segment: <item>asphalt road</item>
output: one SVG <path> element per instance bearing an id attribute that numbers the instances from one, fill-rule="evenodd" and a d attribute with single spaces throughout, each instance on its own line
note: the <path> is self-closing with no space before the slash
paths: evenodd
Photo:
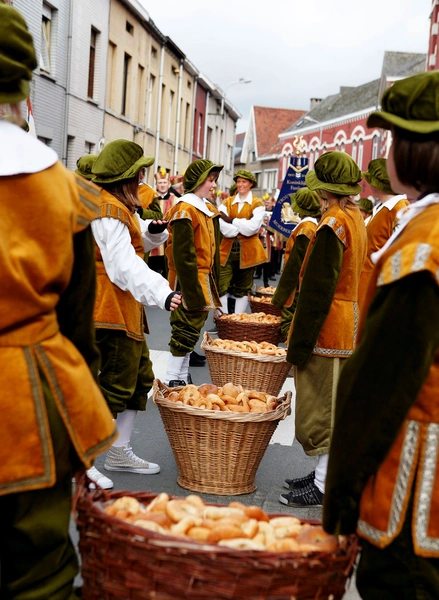
<path id="1" fill-rule="evenodd" d="M 283 479 L 304 476 L 314 469 L 316 460 L 305 455 L 301 447 L 294 439 L 294 414 L 279 425 L 265 454 L 258 469 L 255 481 L 257 488 L 253 493 L 240 496 L 221 496 L 201 494 L 205 501 L 226 504 L 236 499 L 246 504 L 260 506 L 268 513 L 281 513 L 292 514 L 301 518 L 321 518 L 321 508 L 296 509 L 280 504 L 278 500 L 280 494 L 286 491 L 283 487 Z M 177 484 L 178 470 L 158 409 L 150 398 L 146 411 L 138 414 L 131 440 L 134 452 L 143 458 L 158 463 L 161 467 L 160 473 L 153 475 L 143 475 L 113 472 L 106 472 L 103 467 L 105 455 L 99 456 L 94 465 L 114 481 L 114 490 L 144 491 L 148 490 L 154 493 L 165 492 L 179 497 L 192 493 Z M 164 379 L 170 335 L 169 313 L 156 308 L 149 308 L 147 312 L 151 332 L 147 337 L 147 343 L 151 353 L 156 377 Z M 190 367 L 193 383 L 197 385 L 211 381 L 207 362 L 205 367 Z M 348 585 L 348 589 L 343 600 L 360 600 L 353 579 Z M 282 390 L 289 389 L 294 391 L 293 378 L 288 378 Z M 210 331 L 214 322 L 210 315 L 204 329 Z M 72 524 L 72 536 L 77 539 L 76 530 Z M 203 353 L 198 344 L 196 351 Z"/>

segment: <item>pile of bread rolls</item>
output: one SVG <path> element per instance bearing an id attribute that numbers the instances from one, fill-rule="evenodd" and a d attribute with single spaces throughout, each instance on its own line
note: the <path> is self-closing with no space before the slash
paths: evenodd
<path id="1" fill-rule="evenodd" d="M 261 297 L 254 296 L 250 296 L 250 300 L 253 302 L 258 302 L 266 304 L 271 304 L 271 297 L 267 296 L 259 296 Z"/>
<path id="2" fill-rule="evenodd" d="M 337 550 L 342 540 L 334 536 L 329 535 L 318 525 L 302 524 L 300 520 L 292 516 L 282 516 L 270 518 L 259 506 L 247 506 L 239 502 L 232 502 L 227 506 L 208 506 L 198 495 L 190 495 L 183 499 L 170 499 L 167 493 L 161 493 L 145 506 L 132 496 L 124 496 L 107 505 L 104 509 L 107 514 L 148 530 L 161 534 L 188 539 L 206 544 L 214 544 L 239 550 L 252 550 L 282 552 L 333 552 Z"/>
<path id="3" fill-rule="evenodd" d="M 211 347 L 216 347 L 225 350 L 255 354 L 273 356 L 285 356 L 287 352 L 285 348 L 281 348 L 271 343 L 267 342 L 245 341 L 240 342 L 232 340 L 216 338 L 211 341 L 209 345 Z"/>
<path id="4" fill-rule="evenodd" d="M 274 294 L 276 287 L 272 286 L 269 286 L 265 287 L 260 287 L 256 290 L 259 292 L 269 294 Z"/>
<path id="5" fill-rule="evenodd" d="M 170 391 L 166 398 L 172 402 L 195 407 L 205 410 L 223 411 L 245 413 L 262 412 L 266 412 L 277 409 L 278 401 L 276 397 L 266 393 L 253 390 L 246 390 L 240 385 L 235 385 L 230 382 L 221 387 L 212 384 L 203 384 L 199 386 L 192 384 L 184 386 L 181 390 Z"/>
<path id="6" fill-rule="evenodd" d="M 225 314 L 220 317 L 220 320 L 226 320 L 236 322 L 256 323 L 275 324 L 280 324 L 281 320 L 280 317 L 262 312 L 255 312 L 253 313 L 245 313 Z"/>

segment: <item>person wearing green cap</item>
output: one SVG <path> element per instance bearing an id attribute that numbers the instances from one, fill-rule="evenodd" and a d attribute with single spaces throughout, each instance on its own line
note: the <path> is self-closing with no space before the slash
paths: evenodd
<path id="1" fill-rule="evenodd" d="M 259 237 L 259 231 L 262 225 L 265 211 L 263 201 L 252 194 L 251 190 L 257 183 L 255 176 L 248 170 L 239 170 L 234 177 L 237 188 L 237 194 L 226 199 L 223 204 L 219 207 L 221 232 L 223 236 L 220 250 L 221 264 L 220 287 L 221 304 L 223 312 L 228 313 L 228 297 L 235 301 L 235 313 L 246 313 L 248 306 L 248 294 L 251 290 L 253 283 L 253 276 L 256 266 L 267 262 L 267 255 L 265 249 Z"/>
<path id="2" fill-rule="evenodd" d="M 154 375 L 145 336 L 148 331 L 145 312 L 147 306 L 156 305 L 163 309 L 172 311 L 181 303 L 180 295 L 172 291 L 166 279 L 149 268 L 143 259 L 144 253 L 167 239 L 167 221 L 142 220 L 138 214 L 143 212 L 139 197 L 139 181 L 143 170 L 153 163 L 153 159 L 145 157 L 141 146 L 128 140 L 120 139 L 107 143 L 92 166 L 93 181 L 101 187 L 101 199 L 99 215 L 91 224 L 97 247 L 96 254 L 97 288 L 94 315 L 97 342 L 102 356 L 99 382 L 111 412 L 115 418 L 119 436 L 107 453 L 104 466 L 105 470 L 142 474 L 154 474 L 160 471 L 159 465 L 145 460 L 134 454 L 130 442 L 137 411 L 145 411 L 149 391 L 152 386 Z"/>
<path id="3" fill-rule="evenodd" d="M 224 166 L 202 159 L 191 163 L 185 172 L 183 181 L 185 193 L 167 213 L 169 224 L 169 239 L 166 250 L 166 255 L 169 269 L 168 278 L 171 288 L 183 292 L 183 302 L 171 316 L 170 355 L 168 361 L 166 377 L 166 383 L 172 387 L 189 383 L 189 371 L 190 355 L 199 339 L 201 330 L 207 318 L 209 311 L 215 310 L 220 304 L 218 292 L 219 272 L 219 246 L 220 234 L 217 209 L 209 200 L 211 192 L 216 189 L 218 176 Z"/>
<path id="4" fill-rule="evenodd" d="M 296 437 L 307 455 L 318 457 L 316 469 L 305 477 L 289 479 L 284 482 L 290 491 L 280 496 L 279 501 L 283 504 L 296 507 L 321 506 L 325 492 L 325 483 L 332 428 L 332 416 L 334 408 L 336 388 L 340 372 L 347 358 L 352 354 L 355 347 L 358 322 L 358 283 L 366 252 L 366 235 L 364 223 L 354 199 L 361 190 L 359 183 L 363 177 L 359 168 L 351 157 L 343 152 L 333 151 L 324 154 L 315 162 L 315 170 L 307 173 L 305 181 L 308 188 L 319 194 L 322 216 L 313 239 L 309 245 L 300 276 L 299 295 L 288 345 L 287 361 L 294 365 L 294 377 L 296 389 Z"/>
<path id="5" fill-rule="evenodd" d="M 0 449 L 0 598 L 44 600 L 50 599 L 69 600 L 74 599 L 73 582 L 78 570 L 78 561 L 69 534 L 73 472 L 91 467 L 93 459 L 110 446 L 116 435 L 114 424 L 97 382 L 99 355 L 94 339 L 93 308 L 95 289 L 94 245 L 90 222 L 98 212 L 99 194 L 95 187 L 67 170 L 60 162 L 55 152 L 8 120 L 0 119 L 0 259 L 2 283 L 0 287 L 0 356 L 2 367 L 0 375 L 2 415 L 0 429 L 2 443 Z M 6 111 L 17 116 L 17 123 L 21 122 L 20 102 L 29 95 L 29 82 L 37 62 L 32 38 L 22 15 L 12 7 L 0 2 L 0 114 Z"/>
<path id="6" fill-rule="evenodd" d="M 373 212 L 373 201 L 368 198 L 361 197 L 356 200 L 357 205 L 364 220 L 366 226 Z"/>
<path id="7" fill-rule="evenodd" d="M 79 158 L 76 163 L 77 169 L 76 167 L 75 173 L 80 176 L 87 180 L 91 180 L 95 176 L 92 172 L 92 168 L 97 158 L 97 155 L 87 154 Z"/>
<path id="8" fill-rule="evenodd" d="M 404 194 L 395 194 L 391 187 L 386 166 L 387 161 L 383 157 L 370 161 L 366 172 L 363 172 L 363 178 L 370 184 L 372 195 L 378 199 L 379 203 L 373 211 L 371 218 L 368 220 L 366 229 L 368 244 L 366 260 L 364 264 L 360 279 L 359 292 L 359 301 L 360 311 L 363 309 L 368 286 L 371 278 L 374 266 L 371 259 L 372 254 L 382 248 L 390 237 L 398 222 L 398 216 L 403 209 L 410 204 Z"/>
<path id="9" fill-rule="evenodd" d="M 321 216 L 319 195 L 305 187 L 290 195 L 292 210 L 302 218 L 299 223 L 293 230 L 288 240 L 285 251 L 284 267 L 271 303 L 281 310 L 281 329 L 285 339 L 288 337 L 295 308 L 297 302 L 299 277 L 300 272 L 308 246 L 314 235 Z"/>
<path id="10" fill-rule="evenodd" d="M 380 250 L 371 257 L 375 265 L 366 300 L 366 309 L 361 316 L 359 344 L 340 376 L 327 478 L 323 518 L 324 528 L 330 533 L 359 535 L 362 549 L 356 576 L 357 587 L 363 600 L 434 600 L 439 598 L 439 262 L 439 182 L 437 165 L 439 161 L 439 71 L 431 71 L 396 81 L 384 94 L 381 101 L 382 109 L 370 114 L 367 127 L 380 127 L 391 130 L 392 142 L 387 160 L 387 170 L 392 190 L 407 195 L 411 203 L 400 219 L 398 228 Z"/>

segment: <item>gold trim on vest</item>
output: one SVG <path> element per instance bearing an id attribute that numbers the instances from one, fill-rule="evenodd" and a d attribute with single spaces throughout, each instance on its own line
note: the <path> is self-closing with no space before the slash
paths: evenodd
<path id="1" fill-rule="evenodd" d="M 408 485 L 411 475 L 412 470 L 416 467 L 414 459 L 418 444 L 420 425 L 415 421 L 408 421 L 402 448 L 400 461 L 391 505 L 387 531 L 381 531 L 373 527 L 364 521 L 359 519 L 357 526 L 358 532 L 378 544 L 383 537 L 389 539 L 389 543 L 394 538 L 403 517 L 404 502 L 407 496 L 410 492 Z"/>
<path id="2" fill-rule="evenodd" d="M 432 250 L 433 249 L 431 245 L 424 243 L 420 243 L 416 249 L 412 267 L 412 271 L 418 271 L 423 270 L 430 255 Z"/>
<path id="3" fill-rule="evenodd" d="M 431 551 L 437 553 L 439 552 L 439 538 L 428 537 L 428 523 L 431 516 L 430 512 L 437 464 L 439 444 L 439 424 L 432 423 L 427 426 L 427 431 L 424 452 L 424 459 L 420 475 L 420 482 L 419 497 L 416 508 L 415 527 L 414 533 L 417 545 L 422 550 Z"/>

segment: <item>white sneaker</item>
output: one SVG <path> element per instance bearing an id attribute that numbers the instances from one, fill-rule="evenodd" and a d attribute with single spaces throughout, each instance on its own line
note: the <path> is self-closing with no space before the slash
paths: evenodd
<path id="1" fill-rule="evenodd" d="M 131 447 L 128 445 L 121 447 L 116 447 L 112 446 L 108 451 L 104 467 L 106 470 L 127 472 L 143 474 L 155 474 L 160 472 L 160 465 L 146 461 L 135 455 Z"/>
<path id="2" fill-rule="evenodd" d="M 113 488 L 113 481 L 100 472 L 97 468 L 93 466 L 86 471 L 88 477 L 95 483 L 90 483 L 90 489 L 96 489 L 96 484 L 104 489 L 109 489 Z"/>

